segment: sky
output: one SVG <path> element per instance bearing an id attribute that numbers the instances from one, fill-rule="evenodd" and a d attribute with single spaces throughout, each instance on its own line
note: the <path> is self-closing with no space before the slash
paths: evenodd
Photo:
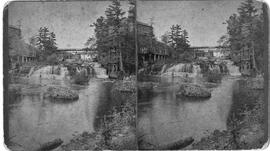
<path id="1" fill-rule="evenodd" d="M 84 1 L 78 2 L 72 1 L 74 2 L 11 2 L 8 6 L 8 11 L 9 24 L 14 26 L 21 27 L 22 31 L 23 38 L 25 42 L 29 42 L 29 38 L 33 36 L 38 34 L 39 28 L 45 26 L 49 28 L 49 30 L 55 32 L 56 36 L 56 40 L 58 48 L 85 48 L 84 44 L 90 36 L 94 34 L 94 29 L 89 27 L 90 24 L 94 23 L 99 16 L 105 16 L 105 9 L 112 3 L 109 1 Z M 123 10 L 127 10 L 128 8 L 127 2 L 121 2 Z"/>
<path id="2" fill-rule="evenodd" d="M 202 0 L 198 1 L 138 1 L 137 6 L 137 20 L 150 24 L 152 19 L 155 34 L 158 39 L 167 31 L 169 31 L 171 25 L 175 24 L 179 24 L 185 29 L 186 29 L 189 35 L 189 39 L 191 46 L 217 46 L 217 42 L 220 37 L 226 33 L 226 24 L 222 24 L 234 13 L 237 13 L 237 9 L 243 1 L 241 0 L 229 0 L 209 1 Z"/>
<path id="3" fill-rule="evenodd" d="M 45 26 L 51 31 L 55 32 L 57 41 L 56 40 L 58 48 L 81 48 L 85 47 L 84 44 L 89 37 L 94 35 L 94 30 L 88 26 L 97 20 L 96 19 L 100 16 L 104 16 L 105 10 L 111 2 L 109 1 L 76 1 L 71 2 L 11 2 L 8 7 L 9 9 L 9 25 L 20 26 L 22 30 L 23 39 L 28 42 L 30 37 L 38 34 L 38 28 Z M 242 0 L 222 0 L 208 1 L 204 0 L 194 1 L 163 1 L 159 0 L 153 1 L 143 1 L 139 0 L 137 4 L 137 14 L 138 20 L 146 23 L 150 23 L 150 18 L 154 19 L 153 20 L 154 33 L 159 40 L 161 35 L 168 31 L 171 25 L 176 24 L 180 24 L 189 34 L 189 39 L 191 46 L 216 46 L 219 38 L 226 33 L 226 24 L 223 24 L 232 14 L 237 12 L 237 7 L 239 7 Z M 128 2 L 121 2 L 123 10 L 128 10 Z"/>

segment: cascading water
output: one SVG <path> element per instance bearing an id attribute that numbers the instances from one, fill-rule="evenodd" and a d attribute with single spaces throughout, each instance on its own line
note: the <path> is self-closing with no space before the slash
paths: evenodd
<path id="1" fill-rule="evenodd" d="M 194 77 L 199 75 L 201 70 L 199 65 L 189 64 L 185 64 L 182 63 L 174 65 L 171 67 L 167 68 L 167 65 L 165 65 L 162 67 L 161 76 L 177 76 L 190 77 Z"/>
<path id="2" fill-rule="evenodd" d="M 35 67 L 31 67 L 31 68 L 27 76 L 29 77 L 30 76 L 33 74 L 34 70 Z"/>
<path id="3" fill-rule="evenodd" d="M 241 74 L 239 70 L 239 67 L 235 65 L 233 65 L 233 62 L 229 60 L 226 60 L 226 65 L 228 69 L 230 75 L 233 76 L 241 76 Z"/>
<path id="4" fill-rule="evenodd" d="M 30 83 L 41 84 L 46 84 L 54 82 L 54 81 L 51 80 L 56 80 L 63 81 L 63 77 L 64 78 L 68 75 L 68 71 L 66 67 L 60 66 L 46 66 L 34 71 L 31 69 L 28 75 L 29 81 Z"/>
<path id="5" fill-rule="evenodd" d="M 69 73 L 67 68 L 65 67 L 60 67 L 60 75 L 62 78 L 66 77 Z"/>
<path id="6" fill-rule="evenodd" d="M 108 78 L 108 76 L 106 72 L 106 69 L 102 68 L 100 64 L 98 63 L 94 63 L 93 66 L 93 68 L 95 72 L 97 78 Z"/>
<path id="7" fill-rule="evenodd" d="M 162 66 L 162 70 L 160 72 L 161 74 L 165 72 L 168 66 L 167 64 L 166 64 Z"/>

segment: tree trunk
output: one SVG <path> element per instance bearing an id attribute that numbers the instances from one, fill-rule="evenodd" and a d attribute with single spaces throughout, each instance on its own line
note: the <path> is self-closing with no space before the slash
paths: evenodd
<path id="1" fill-rule="evenodd" d="M 120 61 L 120 71 L 124 72 L 123 61 L 122 53 L 120 41 L 119 42 L 119 51 L 120 55 L 119 53 Z"/>
<path id="2" fill-rule="evenodd" d="M 253 70 L 255 70 L 255 76 L 257 74 L 258 70 L 257 69 L 255 57 L 254 43 L 252 40 L 252 58 Z"/>

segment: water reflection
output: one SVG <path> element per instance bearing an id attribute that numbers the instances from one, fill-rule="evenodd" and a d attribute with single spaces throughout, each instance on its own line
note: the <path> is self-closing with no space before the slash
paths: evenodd
<path id="1" fill-rule="evenodd" d="M 35 95 L 27 95 L 11 98 L 15 99 L 9 107 L 9 133 L 10 137 L 12 137 L 11 141 L 16 143 L 20 145 L 27 150 L 32 150 L 38 148 L 42 144 L 46 142 L 51 141 L 56 138 L 61 138 L 66 144 L 73 136 L 73 134 L 82 133 L 83 131 L 94 132 L 94 124 L 96 120 L 96 114 L 100 107 L 99 103 L 108 101 L 109 97 L 105 96 L 109 93 L 105 93 L 109 87 L 108 85 L 104 85 L 104 81 L 97 79 L 91 79 L 88 86 L 69 85 L 70 88 L 79 92 L 79 100 L 73 102 L 63 103 L 57 103 L 48 99 L 43 98 L 42 93 Z M 106 109 L 109 110 L 113 107 L 107 105 Z M 99 111 L 100 116 L 103 114 Z"/>
<path id="2" fill-rule="evenodd" d="M 177 98 L 176 93 L 175 82 L 174 81 L 168 86 L 169 81 L 172 81 L 172 79 L 160 80 L 160 84 L 156 87 L 154 87 L 150 93 L 155 93 L 153 94 L 145 94 L 141 93 L 139 97 L 138 114 L 138 131 L 139 137 L 141 136 L 145 142 L 156 145 L 164 145 L 170 143 L 192 136 L 196 140 L 197 140 L 208 133 L 217 129 L 222 130 L 226 129 L 226 121 L 230 108 L 232 101 L 232 92 L 234 85 L 235 79 L 226 78 L 222 82 L 217 88 L 213 89 L 211 98 L 206 100 L 197 100 L 185 98 Z M 158 89 L 162 89 L 159 92 Z M 177 80 L 180 84 L 179 80 Z"/>

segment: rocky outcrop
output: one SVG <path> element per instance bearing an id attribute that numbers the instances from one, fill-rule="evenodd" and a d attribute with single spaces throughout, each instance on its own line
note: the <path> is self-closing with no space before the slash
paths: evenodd
<path id="1" fill-rule="evenodd" d="M 160 146 L 158 146 L 158 149 L 161 150 L 176 150 L 181 149 L 193 143 L 194 141 L 195 140 L 191 137 L 188 137 L 188 138 L 174 142 L 166 145 Z"/>
<path id="2" fill-rule="evenodd" d="M 179 93 L 178 91 L 177 96 L 193 97 L 200 98 L 207 98 L 211 97 L 211 93 L 205 88 L 199 85 L 193 84 L 181 84 L 179 89 Z"/>
<path id="3" fill-rule="evenodd" d="M 52 150 L 56 148 L 62 144 L 63 143 L 63 139 L 62 141 L 59 137 L 58 139 L 54 139 L 53 141 L 45 143 L 46 144 L 41 145 L 39 149 L 36 150 L 38 151 L 43 151 Z"/>
<path id="4" fill-rule="evenodd" d="M 79 95 L 73 91 L 68 88 L 56 86 L 52 86 L 48 87 L 45 93 L 45 97 L 48 97 L 54 99 L 67 101 L 70 100 L 77 100 L 79 97 Z"/>

